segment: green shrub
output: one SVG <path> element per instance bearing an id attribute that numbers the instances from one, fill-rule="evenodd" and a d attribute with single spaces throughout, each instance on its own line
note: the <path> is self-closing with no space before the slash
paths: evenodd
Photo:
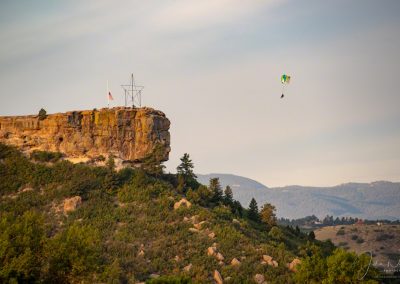
<path id="1" fill-rule="evenodd" d="M 32 159 L 39 162 L 56 162 L 62 158 L 64 154 L 57 152 L 42 151 L 34 150 L 31 154 L 31 159 Z"/>
<path id="2" fill-rule="evenodd" d="M 43 120 L 47 118 L 47 113 L 45 109 L 41 108 L 38 114 L 39 118 L 39 120 Z"/>
<path id="3" fill-rule="evenodd" d="M 322 283 L 326 284 L 345 283 L 379 283 L 373 279 L 380 273 L 375 268 L 369 267 L 370 257 L 366 255 L 360 255 L 340 249 L 336 249 L 332 255 L 325 259 L 319 254 L 313 255 L 302 260 L 302 262 L 298 267 L 298 271 L 294 276 L 297 283 Z"/>
<path id="4" fill-rule="evenodd" d="M 376 237 L 376 241 L 383 241 L 391 239 L 395 238 L 394 237 L 394 235 L 385 233 L 381 234 L 380 234 Z"/>
<path id="5" fill-rule="evenodd" d="M 272 227 L 268 234 L 268 236 L 269 236 L 273 239 L 278 241 L 282 241 L 284 237 L 283 233 L 279 227 L 275 226 L 273 227 Z"/>
<path id="6" fill-rule="evenodd" d="M 345 230 L 343 229 L 339 229 L 336 234 L 337 235 L 345 235 Z"/>
<path id="7" fill-rule="evenodd" d="M 1 214 L 0 225 L 0 242 L 1 246 L 0 253 L 0 282 L 5 283 L 9 281 L 16 283 L 34 282 L 40 279 L 40 273 L 45 259 L 43 247 L 45 236 L 45 229 L 43 216 L 33 211 L 26 211 L 23 215 L 16 218 L 10 214 Z"/>
<path id="8" fill-rule="evenodd" d="M 212 210 L 215 215 L 217 219 L 224 220 L 229 220 L 229 221 L 233 219 L 233 214 L 232 214 L 230 209 L 225 206 L 221 205 L 216 207 Z"/>
<path id="9" fill-rule="evenodd" d="M 363 240 L 360 236 L 356 241 L 356 243 L 359 243 L 360 244 L 364 242 L 364 238 Z"/>
<path id="10" fill-rule="evenodd" d="M 45 272 L 46 278 L 52 282 L 67 282 L 68 278 L 73 277 L 81 276 L 91 271 L 95 271 L 99 264 L 101 263 L 99 242 L 100 241 L 98 232 L 91 227 L 79 225 L 74 223 L 68 227 L 65 231 L 60 232 L 56 235 L 48 242 L 46 250 L 48 265 Z"/>

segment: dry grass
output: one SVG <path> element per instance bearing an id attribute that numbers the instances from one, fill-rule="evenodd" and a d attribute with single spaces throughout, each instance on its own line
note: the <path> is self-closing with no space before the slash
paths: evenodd
<path id="1" fill-rule="evenodd" d="M 389 261 L 392 266 L 395 266 L 400 260 L 400 225 L 339 225 L 325 227 L 315 230 L 316 239 L 321 240 L 325 240 L 330 239 L 334 244 L 347 250 L 355 252 L 359 254 L 369 252 L 373 254 L 373 259 L 375 266 L 383 268 L 387 267 Z"/>

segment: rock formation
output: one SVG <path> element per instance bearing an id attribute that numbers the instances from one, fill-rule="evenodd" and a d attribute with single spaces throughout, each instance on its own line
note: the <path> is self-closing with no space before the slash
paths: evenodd
<path id="1" fill-rule="evenodd" d="M 0 117 L 0 142 L 13 145 L 27 152 L 38 150 L 61 152 L 67 157 L 74 158 L 97 158 L 101 156 L 107 157 L 111 155 L 124 161 L 139 163 L 154 150 L 158 143 L 162 148 L 162 160 L 167 161 L 170 150 L 170 135 L 169 130 L 170 122 L 163 112 L 148 108 L 135 108 L 115 107 L 117 108 L 95 110 L 77 111 L 47 115 L 43 120 L 38 115 L 20 116 L 6 116 Z"/>
<path id="2" fill-rule="evenodd" d="M 65 214 L 76 210 L 81 204 L 82 202 L 82 200 L 80 196 L 75 196 L 64 200 L 63 205 L 63 210 Z"/>

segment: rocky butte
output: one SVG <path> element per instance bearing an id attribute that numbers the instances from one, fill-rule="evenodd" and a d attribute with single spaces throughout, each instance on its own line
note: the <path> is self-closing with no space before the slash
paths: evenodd
<path id="1" fill-rule="evenodd" d="M 170 135 L 169 130 L 170 122 L 163 112 L 146 107 L 139 108 L 116 107 L 108 109 L 108 108 L 51 114 L 41 118 L 37 115 L 17 116 L 0 116 L 0 142 L 13 145 L 28 153 L 34 150 L 61 152 L 70 160 L 83 161 L 99 158 L 100 156 L 107 157 L 111 155 L 123 162 L 135 164 L 140 164 L 144 158 L 152 153 L 157 145 L 161 146 L 163 154 L 162 160 L 167 161 L 170 150 Z"/>

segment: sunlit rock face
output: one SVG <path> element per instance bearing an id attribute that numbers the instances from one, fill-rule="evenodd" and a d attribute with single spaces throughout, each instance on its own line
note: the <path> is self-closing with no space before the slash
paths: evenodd
<path id="1" fill-rule="evenodd" d="M 100 156 L 107 157 L 111 155 L 124 161 L 140 163 L 143 159 L 154 151 L 156 145 L 160 145 L 163 150 L 163 161 L 168 160 L 170 149 L 170 135 L 169 130 L 170 122 L 163 112 L 149 108 L 133 108 L 118 107 L 108 109 L 76 111 L 52 114 L 41 120 L 38 115 L 18 116 L 0 116 L 0 142 L 16 146 L 26 152 L 30 152 L 34 150 L 53 151 L 60 152 L 71 158 L 96 158 Z"/>

